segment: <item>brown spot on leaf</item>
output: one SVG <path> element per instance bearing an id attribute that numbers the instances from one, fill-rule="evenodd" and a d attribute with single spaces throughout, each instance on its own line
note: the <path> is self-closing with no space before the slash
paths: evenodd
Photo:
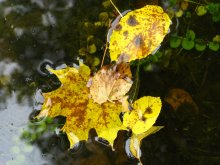
<path id="1" fill-rule="evenodd" d="M 144 117 L 144 115 L 151 114 L 153 113 L 153 110 L 149 107 L 148 106 L 145 110 L 143 117 L 142 118 L 143 121 L 146 121 L 147 119 L 148 118 Z"/>
<path id="2" fill-rule="evenodd" d="M 117 24 L 114 29 L 116 31 L 120 31 L 122 28 L 123 27 L 119 24 Z"/>
<path id="3" fill-rule="evenodd" d="M 147 107 L 145 111 L 145 114 L 151 114 L 153 112 L 151 108 L 149 107 Z"/>
<path id="4" fill-rule="evenodd" d="M 119 73 L 120 73 L 120 78 L 124 78 L 123 79 L 126 77 L 132 78 L 130 77 L 132 77 L 132 73 L 131 72 L 129 63 L 122 62 L 118 64 L 116 68 L 116 72 Z"/>
<path id="5" fill-rule="evenodd" d="M 130 58 L 130 55 L 125 53 L 123 53 L 118 57 L 118 61 L 121 62 L 128 62 Z"/>
<path id="6" fill-rule="evenodd" d="M 128 33 L 129 35 L 128 31 L 124 31 L 123 34 L 127 39 Z"/>
<path id="7" fill-rule="evenodd" d="M 144 43 L 144 42 L 143 38 L 141 34 L 140 34 L 136 36 L 135 37 L 133 41 L 134 45 L 138 47 L 143 47 Z"/>
<path id="8" fill-rule="evenodd" d="M 127 19 L 127 24 L 131 26 L 135 26 L 139 24 L 139 22 L 137 21 L 135 16 L 130 16 L 128 20 Z"/>

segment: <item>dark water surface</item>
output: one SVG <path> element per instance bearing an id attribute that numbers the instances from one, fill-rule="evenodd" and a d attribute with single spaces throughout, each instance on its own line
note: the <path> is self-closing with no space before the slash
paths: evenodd
<path id="1" fill-rule="evenodd" d="M 40 110 L 43 99 L 40 93 L 51 91 L 59 87 L 60 83 L 57 78 L 46 70 L 47 65 L 56 67 L 65 64 L 72 66 L 80 58 L 94 71 L 98 70 L 104 50 L 109 23 L 98 16 L 102 12 L 108 12 L 109 18 L 113 19 L 119 14 L 110 6 L 104 7 L 109 1 L 101 0 L 0 0 L 0 165 L 23 165 L 68 164 L 81 165 L 88 164 L 102 165 L 115 164 L 137 164 L 137 160 L 128 156 L 125 152 L 125 141 L 129 135 L 125 132 L 120 132 L 117 141 L 114 152 L 103 142 L 98 142 L 94 140 L 83 142 L 76 149 L 68 150 L 69 143 L 65 134 L 59 132 L 59 128 L 65 121 L 65 117 L 59 117 L 55 119 L 46 119 L 39 121 L 32 119 Z M 187 29 L 192 29 L 196 34 L 196 39 L 203 39 L 207 45 L 211 42 L 213 37 L 220 34 L 219 27 L 219 21 L 214 21 L 210 13 L 201 17 L 197 16 L 195 10 L 199 3 L 206 4 L 216 1 L 200 1 L 191 2 L 182 17 L 173 17 L 173 23 L 170 34 L 166 37 L 158 53 L 148 60 L 141 61 L 139 75 L 140 84 L 139 97 L 146 95 L 160 96 L 163 102 L 163 108 L 156 125 L 165 125 L 164 129 L 157 133 L 144 139 L 141 147 L 142 155 L 141 159 L 143 164 L 155 165 L 160 164 L 181 164 L 215 165 L 220 164 L 220 111 L 220 54 L 219 49 L 215 51 L 207 47 L 204 51 L 197 51 L 195 48 L 188 50 L 181 46 L 174 48 L 169 44 L 173 34 L 185 38 Z M 129 9 L 139 8 L 147 4 L 153 4 L 150 0 L 126 0 L 122 2 L 115 1 L 121 11 Z M 177 12 L 181 7 L 180 3 L 173 0 L 153 2 L 163 6 L 166 10 Z M 166 98 L 171 98 L 179 103 L 176 109 L 166 102 Z M 136 73 L 138 61 L 131 64 L 132 72 Z M 94 43 L 96 47 L 95 52 L 88 48 Z M 180 93 L 171 91 L 169 89 L 181 89 Z M 104 63 L 109 63 L 108 55 Z M 91 135 L 95 134 L 93 129 Z"/>

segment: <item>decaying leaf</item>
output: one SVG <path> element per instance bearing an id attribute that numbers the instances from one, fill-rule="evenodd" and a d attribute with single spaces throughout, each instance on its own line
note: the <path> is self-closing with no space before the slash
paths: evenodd
<path id="1" fill-rule="evenodd" d="M 101 104 L 107 101 L 113 102 L 114 101 L 118 100 L 122 101 L 125 96 L 131 87 L 132 85 L 131 75 L 130 66 L 128 63 L 122 63 L 117 64 L 105 66 L 98 71 L 95 75 L 95 76 L 91 78 L 89 82 L 88 87 L 90 87 L 90 94 L 92 98 L 96 103 Z"/>
<path id="2" fill-rule="evenodd" d="M 117 102 L 106 102 L 101 105 L 94 102 L 92 98 L 89 98 L 89 90 L 86 86 L 90 75 L 90 69 L 85 65 L 81 65 L 79 69 L 68 67 L 64 69 L 58 70 L 54 70 L 50 69 L 50 71 L 56 75 L 62 83 L 61 87 L 51 92 L 43 94 L 45 101 L 43 105 L 40 113 L 36 118 L 40 118 L 45 116 L 54 117 L 61 115 L 66 117 L 66 122 L 62 129 L 67 135 L 70 142 L 70 147 L 72 147 L 78 142 L 82 140 L 87 140 L 89 131 L 91 128 L 95 128 L 98 136 L 103 138 L 107 140 L 112 146 L 117 134 L 118 130 L 125 129 L 122 124 L 119 115 L 122 111 L 123 108 L 121 103 Z"/>
<path id="3" fill-rule="evenodd" d="M 119 23 L 113 26 L 113 31 L 110 37 L 109 47 L 110 51 L 110 56 L 112 61 L 122 61 L 129 62 L 133 60 L 138 59 L 144 58 L 156 50 L 159 46 L 165 36 L 168 32 L 171 21 L 169 17 L 163 10 L 161 7 L 152 5 L 146 5 L 145 7 L 129 12 L 124 16 L 120 19 Z"/>

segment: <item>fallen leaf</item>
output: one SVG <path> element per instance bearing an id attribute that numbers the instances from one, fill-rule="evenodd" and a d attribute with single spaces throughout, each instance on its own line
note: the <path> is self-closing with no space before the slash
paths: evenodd
<path id="1" fill-rule="evenodd" d="M 194 111 L 196 112 L 198 111 L 198 107 L 194 101 L 193 100 L 190 94 L 184 90 L 176 88 L 174 89 L 169 90 L 168 94 L 167 95 L 164 99 L 165 101 L 171 105 L 174 110 L 176 110 L 181 106 L 185 104 L 191 105 L 192 106 Z"/>
<path id="2" fill-rule="evenodd" d="M 106 139 L 112 147 L 119 130 L 132 130 L 131 141 L 130 139 L 129 147 L 132 155 L 139 159 L 140 157 L 140 150 L 141 140 L 145 137 L 159 130 L 162 127 L 152 127 L 156 120 L 160 112 L 161 106 L 161 102 L 159 97 L 145 96 L 135 101 L 132 105 L 128 105 L 127 97 L 122 97 L 123 102 L 120 102 L 118 97 L 126 94 L 127 93 L 123 86 L 125 86 L 124 82 L 117 86 L 111 86 L 109 83 L 109 79 L 114 78 L 113 83 L 117 84 L 117 80 L 123 80 L 127 82 L 126 78 L 131 78 L 131 74 L 129 64 L 125 63 L 121 63 L 114 65 L 106 66 L 98 72 L 105 72 L 104 77 L 107 76 L 104 82 L 102 78 L 97 79 L 96 83 L 105 83 L 106 86 L 97 90 L 102 90 L 106 91 L 107 87 L 111 89 L 107 99 L 112 99 L 112 101 L 106 101 L 101 104 L 95 102 L 92 97 L 89 97 L 91 90 L 86 86 L 90 77 L 90 70 L 87 66 L 82 64 L 78 69 L 69 67 L 59 70 L 48 69 L 58 77 L 62 84 L 59 88 L 51 92 L 43 94 L 45 100 L 41 111 L 36 118 L 41 118 L 47 116 L 52 118 L 60 115 L 66 117 L 66 121 L 61 130 L 66 133 L 70 143 L 70 148 L 74 147 L 78 142 L 89 139 L 89 133 L 93 128 L 96 130 L 98 137 Z M 114 88 L 124 89 L 124 91 L 119 94 L 114 92 L 111 94 Z M 119 115 L 124 111 L 123 122 L 121 121 Z M 129 106 L 134 109 L 129 110 Z M 127 103 L 125 107 L 124 101 Z"/>
<path id="3" fill-rule="evenodd" d="M 131 75 L 130 66 L 128 63 L 120 63 L 118 64 L 105 66 L 100 69 L 90 80 L 88 84 L 88 86 L 90 89 L 90 93 L 91 97 L 96 103 L 101 104 L 106 102 L 107 101 L 111 101 L 109 102 L 124 100 L 123 98 L 124 98 L 127 92 L 128 92 L 132 85 Z"/>
<path id="4" fill-rule="evenodd" d="M 146 5 L 145 7 L 129 12 L 119 20 L 117 24 L 112 27 L 114 28 L 110 37 L 109 47 L 110 51 L 110 56 L 112 61 L 117 61 L 121 62 L 122 61 L 129 62 L 133 60 L 138 59 L 144 58 L 155 51 L 159 46 L 165 36 L 168 32 L 171 21 L 169 17 L 163 10 L 160 6 Z"/>
<path id="5" fill-rule="evenodd" d="M 152 127 L 156 120 L 161 110 L 162 105 L 161 101 L 159 97 L 145 96 L 135 101 L 133 105 L 133 110 L 132 110 L 129 112 L 125 112 L 124 116 L 123 117 L 123 125 L 126 127 L 131 129 L 133 133 L 137 135 L 145 132 Z"/>
<path id="6" fill-rule="evenodd" d="M 70 146 L 71 148 L 77 143 L 82 140 L 87 140 L 89 131 L 91 128 L 95 128 L 97 133 L 99 137 L 106 139 L 112 147 L 115 138 L 116 138 L 118 130 L 125 129 L 119 117 L 124 108 L 120 102 L 106 102 L 102 104 L 95 103 L 92 98 L 89 98 L 89 90 L 86 86 L 89 78 L 90 78 L 90 69 L 85 65 L 80 65 L 79 69 L 68 67 L 64 69 L 58 70 L 48 69 L 58 77 L 62 84 L 59 88 L 51 92 L 47 93 L 43 93 L 45 101 L 42 107 L 42 109 L 37 118 L 46 117 L 44 116 L 55 117 L 61 115 L 66 117 L 66 122 L 62 129 L 67 135 L 70 142 Z"/>
<path id="7" fill-rule="evenodd" d="M 141 143 L 142 139 L 160 130 L 164 126 L 153 126 L 157 119 L 161 110 L 162 105 L 161 101 L 159 97 L 145 96 L 135 101 L 133 105 L 133 109 L 129 112 L 125 112 L 124 116 L 123 117 L 123 125 L 128 128 L 132 130 L 132 133 L 131 138 L 129 138 L 127 142 L 130 143 L 126 145 L 126 151 L 128 155 L 133 156 L 140 160 L 141 154 L 141 149 L 140 151 Z"/>

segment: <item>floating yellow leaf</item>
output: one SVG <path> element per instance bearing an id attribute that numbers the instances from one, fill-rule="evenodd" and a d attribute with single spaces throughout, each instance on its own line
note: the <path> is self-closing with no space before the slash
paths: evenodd
<path id="1" fill-rule="evenodd" d="M 134 109 L 130 112 L 126 112 L 123 117 L 123 122 L 124 126 L 129 128 L 131 129 L 133 133 L 137 135 L 145 132 L 152 127 L 156 120 L 160 112 L 162 104 L 160 98 L 158 97 L 145 96 L 139 99 L 134 102 L 133 107 Z"/>
<path id="2" fill-rule="evenodd" d="M 161 7 L 152 5 L 146 5 L 145 7 L 129 12 L 124 16 L 120 19 L 119 23 L 113 25 L 113 31 L 110 37 L 109 50 L 110 48 L 110 56 L 112 61 L 122 61 L 129 62 L 136 59 L 140 59 L 146 57 L 157 49 L 165 36 L 168 32 L 171 21 L 169 17 L 163 10 Z"/>
<path id="3" fill-rule="evenodd" d="M 133 105 L 133 109 L 129 112 L 125 112 L 124 116 L 123 117 L 123 125 L 128 128 L 132 129 L 132 135 L 130 139 L 129 140 L 129 149 L 127 149 L 128 154 L 132 154 L 135 157 L 139 159 L 141 155 L 141 151 L 140 148 L 142 139 L 160 130 L 164 126 L 153 126 L 153 125 L 156 121 L 160 112 L 162 104 L 160 98 L 158 97 L 145 96 L 135 101 Z"/>
<path id="4" fill-rule="evenodd" d="M 120 100 L 124 98 L 126 94 L 129 90 L 132 85 L 131 74 L 130 68 L 129 64 L 125 63 L 118 63 L 120 64 L 105 66 L 98 71 L 95 76 L 91 78 L 88 87 L 90 87 L 90 93 L 93 100 L 99 104 L 101 104 L 107 101 L 108 101 L 112 102 L 116 100 Z"/>
<path id="5" fill-rule="evenodd" d="M 68 67 L 64 69 L 58 70 L 54 70 L 50 69 L 50 71 L 58 77 L 62 84 L 59 88 L 51 92 L 43 94 L 45 101 L 43 105 L 40 113 L 36 118 L 40 118 L 45 116 L 54 117 L 61 115 L 66 117 L 66 122 L 62 129 L 67 135 L 70 142 L 70 147 L 72 147 L 78 142 L 82 140 L 87 140 L 89 131 L 91 128 L 95 128 L 98 136 L 108 140 L 112 146 L 115 138 L 116 138 L 118 130 L 124 129 L 120 120 L 119 116 L 123 109 L 122 104 L 118 102 L 113 103 L 111 102 L 106 102 L 101 105 L 94 102 L 92 98 L 89 98 L 89 90 L 86 86 L 90 75 L 90 69 L 85 65 L 81 65 L 79 69 Z"/>

